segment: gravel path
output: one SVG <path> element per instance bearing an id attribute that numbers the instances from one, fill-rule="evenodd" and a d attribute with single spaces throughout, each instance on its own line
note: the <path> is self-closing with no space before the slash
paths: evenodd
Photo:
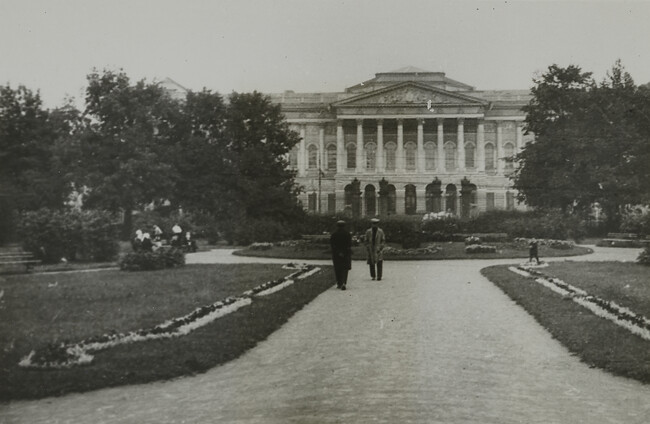
<path id="1" fill-rule="evenodd" d="M 386 262 L 384 282 L 370 281 L 365 264 L 354 262 L 348 291 L 328 290 L 289 320 L 281 329 L 240 358 L 201 375 L 145 385 L 123 387 L 36 401 L 21 401 L 0 405 L 0 423 L 347 423 L 572 423 L 647 423 L 650 416 L 650 387 L 587 367 L 572 356 L 522 309 L 480 275 L 479 270 L 487 265 L 517 261 L 462 261 Z M 596 248 L 595 254 L 570 260 L 634 260 L 637 250 Z M 219 262 L 233 260 L 227 251 L 192 256 L 188 262 Z M 235 257 L 237 262 L 252 262 L 250 258 Z"/>

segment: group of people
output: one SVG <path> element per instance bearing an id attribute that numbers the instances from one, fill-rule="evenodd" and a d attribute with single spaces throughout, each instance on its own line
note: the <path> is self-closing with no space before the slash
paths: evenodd
<path id="1" fill-rule="evenodd" d="M 345 221 L 341 220 L 337 222 L 337 228 L 330 238 L 333 264 L 337 283 L 337 288 L 341 290 L 346 290 L 348 273 L 351 268 L 352 244 L 352 239 L 351 234 L 347 231 Z M 383 253 L 386 243 L 385 235 L 383 231 L 379 226 L 379 219 L 373 218 L 371 221 L 371 227 L 366 231 L 364 239 L 367 253 L 367 262 L 372 280 L 382 281 L 383 272 Z"/>
<path id="2" fill-rule="evenodd" d="M 168 242 L 164 238 L 164 233 L 158 225 L 153 225 L 152 230 L 153 238 L 149 232 L 144 232 L 140 229 L 136 230 L 135 236 L 132 240 L 132 247 L 135 252 L 151 252 L 156 250 L 167 244 L 171 245 L 171 247 L 183 249 L 190 252 L 196 252 L 197 246 L 189 231 L 183 232 L 182 228 L 176 223 L 172 228 L 172 235 Z"/>

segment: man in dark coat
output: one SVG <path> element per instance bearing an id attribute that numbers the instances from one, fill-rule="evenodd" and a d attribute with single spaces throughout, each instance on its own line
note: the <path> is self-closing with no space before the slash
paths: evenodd
<path id="1" fill-rule="evenodd" d="M 337 230 L 330 236 L 330 242 L 332 253 L 332 257 L 335 274 L 337 282 L 337 289 L 346 290 L 348 272 L 351 268 L 351 252 L 352 242 L 350 233 L 345 228 L 345 221 L 337 221 Z"/>

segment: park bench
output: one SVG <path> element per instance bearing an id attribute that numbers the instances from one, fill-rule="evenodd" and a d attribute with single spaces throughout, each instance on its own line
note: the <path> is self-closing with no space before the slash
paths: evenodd
<path id="1" fill-rule="evenodd" d="M 36 264 L 42 263 L 39 259 L 35 258 L 31 253 L 13 248 L 3 249 L 0 253 L 0 273 L 9 273 L 30 272 Z"/>
<path id="2" fill-rule="evenodd" d="M 622 240 L 635 240 L 642 237 L 635 233 L 608 233 L 607 235 L 607 239 Z"/>

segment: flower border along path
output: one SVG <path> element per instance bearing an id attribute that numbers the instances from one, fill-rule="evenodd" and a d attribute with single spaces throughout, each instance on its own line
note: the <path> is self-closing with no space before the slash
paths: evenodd
<path id="1" fill-rule="evenodd" d="M 534 281 L 565 297 L 569 298 L 578 304 L 586 308 L 598 316 L 606 319 L 622 327 L 646 340 L 650 341 L 650 320 L 642 315 L 637 314 L 632 311 L 613 302 L 589 294 L 585 291 L 569 284 L 557 278 L 550 277 L 536 270 L 531 267 L 522 265 L 517 267 L 508 267 L 510 271 L 525 277 L 534 279 Z"/>
<path id="2" fill-rule="evenodd" d="M 283 278 L 266 282 L 252 289 L 245 292 L 240 297 L 230 297 L 212 304 L 200 307 L 185 316 L 170 320 L 149 329 L 142 329 L 124 334 L 120 333 L 108 334 L 89 338 L 75 344 L 66 344 L 50 345 L 39 351 L 33 350 L 24 358 L 20 361 L 19 366 L 27 368 L 67 368 L 77 365 L 90 364 L 94 358 L 89 352 L 97 351 L 123 344 L 157 339 L 177 337 L 185 335 L 196 329 L 208 324 L 219 318 L 251 304 L 255 296 L 265 296 L 283 289 L 293 284 L 295 280 L 302 280 L 318 272 L 321 268 L 311 265 L 290 263 L 282 268 L 298 270 Z"/>

